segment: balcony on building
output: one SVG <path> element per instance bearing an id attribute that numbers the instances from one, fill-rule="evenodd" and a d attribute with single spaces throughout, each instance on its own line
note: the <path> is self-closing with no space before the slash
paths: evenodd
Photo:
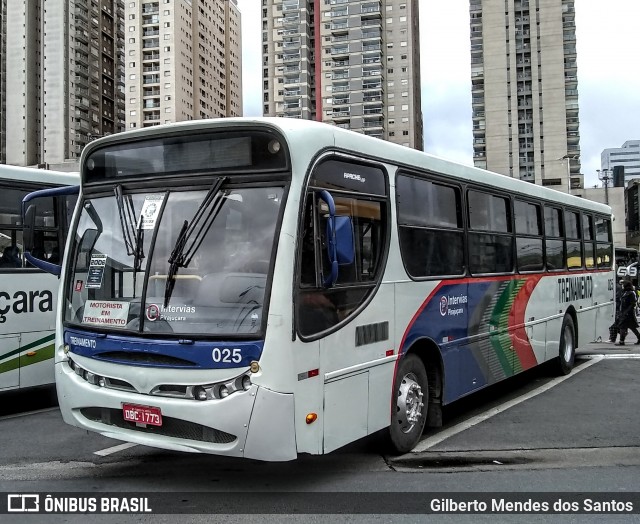
<path id="1" fill-rule="evenodd" d="M 295 13 L 297 14 L 289 14 L 286 16 L 282 18 L 282 22 L 283 27 L 288 28 L 294 28 L 291 26 L 298 26 L 300 23 L 300 17 L 299 13 Z"/>
<path id="2" fill-rule="evenodd" d="M 300 53 L 287 53 L 283 54 L 283 61 L 286 62 L 293 62 L 295 61 L 299 63 L 301 58 L 301 57 Z"/>
<path id="3" fill-rule="evenodd" d="M 374 89 L 363 92 L 363 103 L 368 103 L 381 102 L 383 93 L 381 88 L 377 89 Z"/>
<path id="4" fill-rule="evenodd" d="M 349 35 L 347 31 L 346 33 L 334 34 L 332 34 L 331 38 L 331 42 L 334 43 L 345 42 L 349 40 Z"/>
<path id="5" fill-rule="evenodd" d="M 377 27 L 375 28 L 381 29 L 382 27 L 381 22 L 381 18 L 376 16 L 372 18 L 367 18 L 366 16 L 362 16 L 361 18 L 361 22 L 360 24 L 363 29 Z"/>
<path id="6" fill-rule="evenodd" d="M 348 24 L 347 20 L 335 20 L 331 22 L 330 26 L 330 30 L 333 32 L 344 32 L 346 29 L 348 32 Z"/>
<path id="7" fill-rule="evenodd" d="M 142 20 L 142 24 L 143 26 L 148 25 L 158 25 L 159 23 L 159 16 L 157 15 L 146 15 L 148 16 L 143 15 Z"/>
<path id="8" fill-rule="evenodd" d="M 362 28 L 361 38 L 362 40 L 382 42 L 382 31 L 378 28 Z"/>
<path id="9" fill-rule="evenodd" d="M 297 0 L 284 0 L 282 4 L 282 11 L 285 12 L 290 11 L 294 11 L 299 9 L 299 1 Z"/>
<path id="10" fill-rule="evenodd" d="M 338 84 L 333 84 L 332 87 L 332 92 L 335 93 L 341 92 L 345 92 L 349 91 L 349 87 L 348 83 L 342 83 Z"/>
<path id="11" fill-rule="evenodd" d="M 379 43 L 369 43 L 363 42 L 362 47 L 362 51 L 363 53 L 376 51 L 380 51 L 381 49 L 381 44 Z"/>
<path id="12" fill-rule="evenodd" d="M 149 3 L 143 4 L 142 9 L 142 13 L 145 14 L 159 14 L 159 4 L 156 2 L 152 3 Z"/>
<path id="13" fill-rule="evenodd" d="M 144 75 L 143 78 L 143 83 L 144 85 L 153 84 L 159 84 L 160 82 L 160 76 L 158 75 Z"/>
<path id="14" fill-rule="evenodd" d="M 284 49 L 299 49 L 301 45 L 301 39 L 299 38 L 294 38 L 288 37 L 283 40 L 282 44 Z"/>
<path id="15" fill-rule="evenodd" d="M 160 89 L 158 88 L 149 88 L 145 87 L 144 89 L 143 87 L 143 97 L 147 97 L 158 96 L 160 95 Z"/>
<path id="16" fill-rule="evenodd" d="M 350 109 L 347 105 L 347 107 L 334 107 L 332 111 L 331 112 L 331 117 L 335 119 L 335 118 L 339 118 L 350 117 Z"/>
<path id="17" fill-rule="evenodd" d="M 330 52 L 332 56 L 333 57 L 343 55 L 348 55 L 349 53 L 349 46 L 347 45 L 341 45 L 339 46 L 331 47 Z"/>
<path id="18" fill-rule="evenodd" d="M 337 70 L 332 72 L 332 79 L 334 80 L 345 79 L 349 78 L 349 74 L 348 70 Z"/>
<path id="19" fill-rule="evenodd" d="M 300 71 L 300 65 L 298 64 L 292 65 L 291 64 L 283 66 L 282 71 L 285 75 L 298 75 Z"/>
<path id="20" fill-rule="evenodd" d="M 284 98 L 299 98 L 301 95 L 301 90 L 299 87 L 295 89 L 285 89 L 283 94 Z"/>
<path id="21" fill-rule="evenodd" d="M 143 52 L 142 60 L 145 61 L 159 60 L 160 57 L 159 52 Z"/>
<path id="22" fill-rule="evenodd" d="M 142 48 L 144 49 L 148 49 L 159 48 L 159 39 L 157 38 L 152 38 L 154 39 L 149 39 L 143 40 Z"/>
<path id="23" fill-rule="evenodd" d="M 159 28 L 157 27 L 144 27 L 143 30 L 142 36 L 145 37 L 159 36 Z"/>
<path id="24" fill-rule="evenodd" d="M 378 53 L 372 53 L 365 55 L 363 55 L 362 60 L 363 65 L 376 64 L 380 64 L 382 60 L 381 52 L 376 52 Z"/>
<path id="25" fill-rule="evenodd" d="M 284 79 L 284 85 L 286 85 L 299 84 L 301 80 L 299 75 L 295 75 L 297 76 L 285 76 Z"/>
<path id="26" fill-rule="evenodd" d="M 350 103 L 350 96 L 348 95 L 343 95 L 341 96 L 336 96 L 332 98 L 332 105 L 335 106 L 349 105 Z"/>
<path id="27" fill-rule="evenodd" d="M 370 105 L 364 106 L 363 111 L 363 115 L 367 116 L 367 115 L 371 116 L 382 115 L 383 113 L 383 108 L 382 104 L 377 104 L 373 105 Z"/>
<path id="28" fill-rule="evenodd" d="M 146 109 L 150 109 L 159 108 L 160 106 L 160 102 L 159 98 L 154 98 L 150 99 L 146 99 L 144 102 L 143 108 Z"/>
<path id="29" fill-rule="evenodd" d="M 380 16 L 381 10 L 381 1 L 376 1 L 374 2 L 365 2 L 361 4 L 361 14 L 369 16 L 374 15 Z"/>
<path id="30" fill-rule="evenodd" d="M 144 111 L 143 114 L 143 119 L 146 121 L 151 121 L 160 120 L 160 112 L 158 111 Z"/>

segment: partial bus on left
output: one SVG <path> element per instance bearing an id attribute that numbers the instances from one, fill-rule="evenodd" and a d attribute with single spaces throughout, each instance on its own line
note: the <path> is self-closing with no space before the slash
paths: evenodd
<path id="1" fill-rule="evenodd" d="M 58 295 L 59 278 L 34 267 L 24 256 L 24 231 L 21 215 L 22 200 L 28 194 L 36 190 L 78 186 L 80 175 L 40 169 L 0 165 L 0 392 L 17 389 L 54 384 L 54 345 L 55 313 Z M 53 264 L 58 264 L 61 258 L 76 197 L 61 195 L 44 198 L 35 218 L 33 236 L 35 253 Z"/>

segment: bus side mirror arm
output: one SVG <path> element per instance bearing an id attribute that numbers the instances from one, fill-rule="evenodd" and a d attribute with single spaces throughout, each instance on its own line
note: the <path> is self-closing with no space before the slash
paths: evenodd
<path id="1" fill-rule="evenodd" d="M 338 266 L 335 231 L 336 233 L 335 220 L 335 203 L 332 197 L 328 191 L 323 190 L 319 192 L 319 197 L 329 206 L 329 216 L 327 222 L 326 234 L 327 238 L 327 254 L 329 259 L 330 269 L 329 275 L 323 277 L 323 286 L 326 288 L 332 287 L 338 279 Z"/>
<path id="2" fill-rule="evenodd" d="M 31 204 L 28 203 L 38 198 L 71 195 L 78 195 L 80 190 L 80 186 L 67 186 L 51 189 L 46 189 L 35 191 L 26 195 L 23 199 L 22 204 L 23 237 L 24 257 L 30 264 L 49 273 L 60 277 L 62 266 L 34 257 L 31 253 L 35 245 L 35 227 L 37 210 L 35 202 Z"/>

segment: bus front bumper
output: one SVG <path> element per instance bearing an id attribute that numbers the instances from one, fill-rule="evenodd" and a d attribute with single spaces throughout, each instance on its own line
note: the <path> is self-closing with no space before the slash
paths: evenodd
<path id="1" fill-rule="evenodd" d="M 227 398 L 199 401 L 142 394 L 97 386 L 79 377 L 65 361 L 56 363 L 56 383 L 60 408 L 64 421 L 68 424 L 99 433 L 106 437 L 148 446 L 177 451 L 206 453 L 272 461 L 292 460 L 297 457 L 294 421 L 294 395 L 279 393 L 253 384 L 248 391 L 235 392 Z M 122 407 L 126 404 L 159 409 L 162 417 L 162 425 L 141 424 L 125 421 Z"/>

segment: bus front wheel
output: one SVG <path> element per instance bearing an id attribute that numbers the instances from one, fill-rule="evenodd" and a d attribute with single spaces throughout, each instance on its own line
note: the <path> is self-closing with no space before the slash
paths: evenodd
<path id="1" fill-rule="evenodd" d="M 574 366 L 575 358 L 576 343 L 575 328 L 573 320 L 571 316 L 567 315 L 564 318 L 561 330 L 560 338 L 559 353 L 557 360 L 556 371 L 561 375 L 566 375 L 570 373 Z"/>
<path id="2" fill-rule="evenodd" d="M 397 370 L 393 393 L 394 397 L 392 405 L 392 412 L 390 430 L 390 442 L 392 450 L 397 453 L 406 453 L 412 450 L 420 440 L 426 421 L 428 398 L 428 380 L 424 365 L 420 358 L 415 355 L 411 354 L 402 359 Z"/>

